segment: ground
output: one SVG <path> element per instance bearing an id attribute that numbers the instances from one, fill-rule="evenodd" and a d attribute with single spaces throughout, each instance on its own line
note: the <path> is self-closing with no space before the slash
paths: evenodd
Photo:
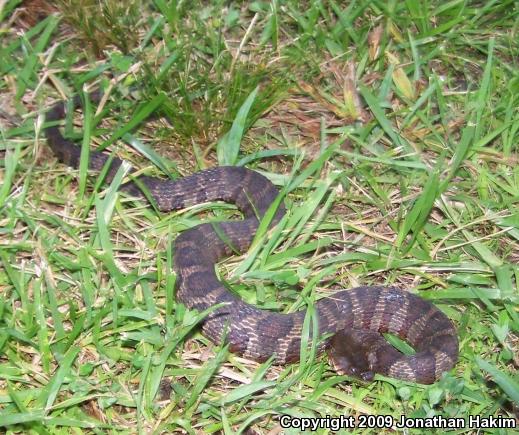
<path id="1" fill-rule="evenodd" d="M 519 417 L 518 365 L 519 155 L 519 9 L 516 1 L 309 1 L 202 2 L 88 0 L 0 1 L 0 265 L 0 425 L 12 433 L 172 433 L 300 433 L 299 428 L 283 429 L 280 416 L 331 417 L 391 416 L 394 420 L 373 432 L 403 431 L 395 426 L 400 417 Z M 381 377 L 368 384 L 335 373 L 325 357 L 304 349 L 302 362 L 284 367 L 248 361 L 212 344 L 199 333 L 200 312 L 188 311 L 174 300 L 171 242 L 182 230 L 207 220 L 240 219 L 233 205 L 213 203 L 165 214 L 97 182 L 96 176 L 61 165 L 48 149 L 43 131 L 44 114 L 53 102 L 81 94 L 85 109 L 67 118 L 66 135 L 85 145 L 105 147 L 149 175 L 176 177 L 219 164 L 239 164 L 260 171 L 287 193 L 288 220 L 245 255 L 232 257 L 219 265 L 219 274 L 242 298 L 263 308 L 288 312 L 301 309 L 339 289 L 372 284 L 397 285 L 432 301 L 456 323 L 460 339 L 460 359 L 456 367 L 430 387 Z M 98 106 L 88 104 L 88 91 L 102 87 L 107 98 Z M 370 433 L 372 429 L 356 427 L 345 432 Z M 491 433 L 513 433 L 492 428 Z"/>

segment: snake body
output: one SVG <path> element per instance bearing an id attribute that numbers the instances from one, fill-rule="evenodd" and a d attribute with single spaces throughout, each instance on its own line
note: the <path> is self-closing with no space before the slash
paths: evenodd
<path id="1" fill-rule="evenodd" d="M 276 362 L 281 364 L 298 361 L 301 349 L 301 338 L 305 316 L 304 310 L 288 314 L 263 310 L 244 302 L 227 289 L 217 278 L 214 265 L 222 259 L 237 252 L 246 252 L 258 228 L 259 222 L 278 195 L 276 187 L 261 174 L 243 167 L 226 166 L 204 170 L 177 180 L 166 180 L 139 175 L 137 183 L 129 181 L 120 188 L 134 195 L 142 196 L 141 187 L 143 184 L 161 211 L 180 209 L 203 202 L 218 200 L 234 203 L 244 216 L 244 220 L 223 222 L 216 224 L 202 224 L 181 233 L 174 242 L 174 267 L 177 277 L 177 300 L 191 309 L 204 310 L 222 303 L 205 318 L 202 325 L 203 333 L 215 343 L 228 342 L 230 351 L 258 361 L 264 361 L 274 355 Z M 456 363 L 458 355 L 458 340 L 455 327 L 448 317 L 431 303 L 413 294 L 394 287 L 366 286 L 340 291 L 316 302 L 315 307 L 319 336 L 335 334 L 320 345 L 328 348 L 332 363 L 338 373 L 352 375 L 368 381 L 377 373 L 400 379 L 430 384 Z M 46 137 L 51 148 L 60 161 L 73 167 L 79 167 L 80 148 L 62 135 L 57 124 L 64 117 L 65 107 L 61 101 L 47 113 Z M 99 171 L 108 163 L 105 182 L 110 182 L 122 161 L 115 157 L 109 162 L 108 156 L 101 152 L 91 151 L 89 157 L 89 169 Z M 381 334 L 386 332 L 395 334 L 409 343 L 416 351 L 414 355 L 404 355 L 389 344 Z M 281 203 L 270 222 L 272 227 L 285 215 L 285 206 Z M 99 94 L 94 94 L 94 100 L 99 100 Z M 80 103 L 76 97 L 74 107 Z"/>

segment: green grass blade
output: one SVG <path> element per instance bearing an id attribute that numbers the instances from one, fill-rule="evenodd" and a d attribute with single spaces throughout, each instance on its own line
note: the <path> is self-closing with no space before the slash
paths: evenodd
<path id="1" fill-rule="evenodd" d="M 71 371 L 73 363 L 80 352 L 80 348 L 76 347 L 70 347 L 67 351 L 60 362 L 59 367 L 43 392 L 38 399 L 38 404 L 42 405 L 47 413 L 51 407 L 52 407 L 65 380 Z"/>
<path id="2" fill-rule="evenodd" d="M 365 100 L 380 126 L 386 133 L 392 141 L 395 147 L 405 147 L 406 151 L 410 151 L 407 145 L 397 134 L 394 130 L 392 125 L 386 116 L 384 112 L 380 107 L 380 103 L 370 90 L 361 84 L 360 88 L 360 92 L 362 96 Z"/>
<path id="3" fill-rule="evenodd" d="M 257 86 L 249 95 L 238 111 L 230 129 L 218 142 L 216 146 L 218 161 L 220 165 L 234 165 L 237 161 L 242 137 L 247 127 L 247 119 L 249 112 L 258 92 L 259 88 Z"/>
<path id="4" fill-rule="evenodd" d="M 260 381 L 255 382 L 237 387 L 223 397 L 221 400 L 222 405 L 228 404 L 234 402 L 251 395 L 270 388 L 271 387 L 276 385 L 276 381 Z"/>
<path id="5" fill-rule="evenodd" d="M 153 98 L 153 99 L 140 106 L 136 112 L 130 120 L 122 127 L 117 130 L 109 139 L 105 141 L 100 145 L 99 150 L 102 150 L 109 146 L 122 137 L 137 127 L 162 105 L 166 98 L 166 94 L 162 93 Z"/>
<path id="6" fill-rule="evenodd" d="M 81 148 L 79 170 L 79 194 L 78 199 L 82 201 L 86 187 L 87 173 L 89 164 L 90 146 L 92 126 L 93 117 L 91 104 L 87 93 L 83 93 L 84 107 L 83 105 L 84 116 L 83 139 Z"/>
<path id="7" fill-rule="evenodd" d="M 476 357 L 476 361 L 479 367 L 490 374 L 494 380 L 512 401 L 519 405 L 519 383 L 510 376 L 500 370 L 491 363 L 482 359 L 483 358 Z"/>

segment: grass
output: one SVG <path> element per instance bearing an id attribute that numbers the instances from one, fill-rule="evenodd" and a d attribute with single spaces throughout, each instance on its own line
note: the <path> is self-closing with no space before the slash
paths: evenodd
<path id="1" fill-rule="evenodd" d="M 35 23 L 24 21 L 46 2 L 0 2 L 0 135 L 0 425 L 10 433 L 136 432 L 141 433 L 279 433 L 281 415 L 313 417 L 368 414 L 417 417 L 519 416 L 518 340 L 519 180 L 518 164 L 519 14 L 516 2 L 360 1 L 344 4 L 332 1 L 182 2 L 127 2 L 125 7 L 113 0 L 56 3 L 60 12 Z M 205 221 L 239 218 L 231 205 L 216 202 L 165 215 L 116 191 L 124 176 L 124 167 L 110 187 L 54 161 L 42 135 L 43 114 L 53 101 L 81 92 L 101 86 L 110 96 L 99 111 L 87 104 L 84 118 L 68 117 L 66 131 L 81 144 L 108 147 L 147 174 L 175 177 L 220 163 L 244 164 L 263 173 L 282 189 L 290 212 L 271 233 L 261 232 L 247 254 L 230 258 L 219 266 L 220 275 L 246 301 L 268 309 L 288 312 L 309 307 L 308 336 L 313 301 L 338 289 L 364 284 L 395 284 L 433 301 L 458 325 L 461 361 L 436 384 L 425 386 L 379 377 L 369 385 L 334 373 L 325 357 L 315 356 L 315 346 L 303 349 L 302 362 L 284 367 L 247 361 L 211 343 L 200 334 L 198 324 L 206 313 L 191 312 L 175 302 L 171 242 L 183 230 Z M 512 433 L 494 428 L 487 433 Z"/>

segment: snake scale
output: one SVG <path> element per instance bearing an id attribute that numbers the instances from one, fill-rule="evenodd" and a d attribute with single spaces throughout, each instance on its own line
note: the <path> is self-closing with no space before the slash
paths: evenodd
<path id="1" fill-rule="evenodd" d="M 234 203 L 244 216 L 244 220 L 220 222 L 216 231 L 213 223 L 202 224 L 181 233 L 174 242 L 174 267 L 177 277 L 177 300 L 191 309 L 204 310 L 218 304 L 224 303 L 203 320 L 202 332 L 215 343 L 221 343 L 224 336 L 231 351 L 257 361 L 265 361 L 274 354 L 276 362 L 281 364 L 298 361 L 300 355 L 301 337 L 305 315 L 304 310 L 288 314 L 263 310 L 244 302 L 227 289 L 217 278 L 214 266 L 219 260 L 236 252 L 245 252 L 251 243 L 261 218 L 278 195 L 276 187 L 261 174 L 243 167 L 226 166 L 204 170 L 177 180 L 166 180 L 140 175 L 137 183 L 131 180 L 122 185 L 121 189 L 133 195 L 143 196 L 139 185 L 144 185 L 161 211 L 170 211 L 209 201 L 219 200 Z M 394 287 L 366 286 L 340 291 L 315 303 L 319 336 L 334 334 L 320 345 L 327 348 L 336 372 L 370 380 L 377 373 L 400 379 L 422 383 L 432 383 L 445 371 L 453 367 L 458 357 L 458 341 L 456 329 L 448 317 L 431 303 L 413 294 Z M 58 125 L 65 114 L 65 105 L 60 101 L 47 112 L 46 134 L 48 143 L 59 160 L 63 163 L 78 168 L 80 159 L 80 147 L 63 136 Z M 416 352 L 412 355 L 404 355 L 388 343 L 381 334 L 386 332 L 395 334 L 413 346 Z M 90 151 L 89 169 L 100 171 L 110 158 L 100 151 Z M 113 157 L 106 173 L 105 182 L 110 182 L 123 161 Z M 278 208 L 270 225 L 275 225 L 286 212 L 282 203 Z M 100 92 L 91 95 L 91 100 L 100 101 Z M 76 96 L 73 106 L 79 106 L 80 100 Z"/>

